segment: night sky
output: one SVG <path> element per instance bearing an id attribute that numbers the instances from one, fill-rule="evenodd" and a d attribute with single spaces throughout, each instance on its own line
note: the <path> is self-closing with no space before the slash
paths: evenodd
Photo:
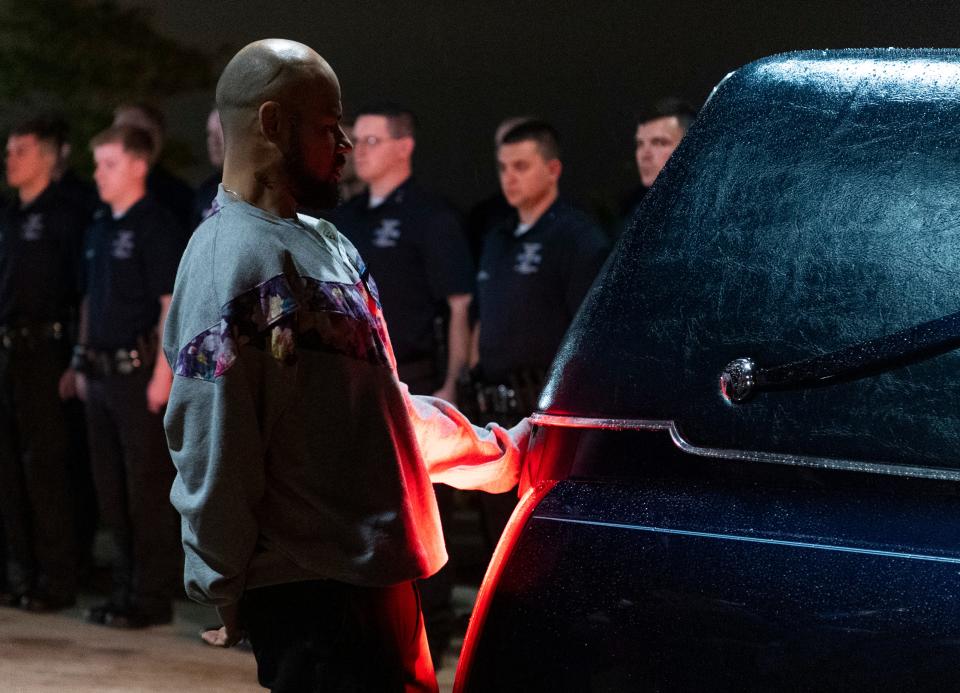
<path id="1" fill-rule="evenodd" d="M 538 115 L 556 124 L 565 140 L 563 188 L 579 200 L 613 199 L 638 181 L 632 157 L 633 115 L 646 103 L 666 95 L 679 95 L 700 105 L 724 74 L 762 56 L 797 49 L 863 47 L 947 47 L 960 45 L 960 3 L 930 2 L 635 2 L 612 0 L 574 3 L 513 1 L 334 2 L 225 0 L 126 0 L 120 4 L 151 7 L 159 30 L 193 45 L 237 48 L 257 38 L 282 37 L 306 42 L 329 60 L 341 79 L 346 114 L 367 102 L 387 99 L 405 103 L 417 113 L 421 123 L 414 169 L 420 179 L 464 208 L 496 188 L 491 132 L 502 117 L 521 114 Z M 213 94 L 193 94 L 167 105 L 174 135 L 195 143 L 201 159 L 204 110 Z"/>

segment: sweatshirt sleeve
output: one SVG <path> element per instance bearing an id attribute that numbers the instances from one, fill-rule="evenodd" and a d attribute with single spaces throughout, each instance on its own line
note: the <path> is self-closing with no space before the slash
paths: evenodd
<path id="1" fill-rule="evenodd" d="M 177 473 L 170 499 L 182 518 L 182 537 L 185 554 L 185 587 L 190 598 L 205 604 L 220 606 L 236 603 L 244 592 L 246 571 L 257 544 L 259 532 L 256 509 L 265 491 L 264 451 L 284 400 L 283 390 L 294 369 L 283 368 L 270 357 L 250 348 L 237 348 L 228 340 L 220 340 L 215 330 L 209 330 L 181 349 L 173 364 L 175 376 L 165 420 L 168 442 Z"/>
<path id="2" fill-rule="evenodd" d="M 432 482 L 445 484 L 462 489 L 500 493 L 508 491 L 518 483 L 521 463 L 532 428 L 527 418 L 509 430 L 495 423 L 490 423 L 484 428 L 472 425 L 467 418 L 452 405 L 439 398 L 410 394 L 406 385 L 401 384 L 408 411 L 422 457 Z"/>

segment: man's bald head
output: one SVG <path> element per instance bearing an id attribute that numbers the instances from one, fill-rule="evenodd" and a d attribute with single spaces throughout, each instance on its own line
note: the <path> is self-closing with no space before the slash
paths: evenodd
<path id="1" fill-rule="evenodd" d="M 245 111 L 256 110 L 265 102 L 274 101 L 288 108 L 295 108 L 300 101 L 305 87 L 327 91 L 339 100 L 339 85 L 335 74 L 327 62 L 311 48 L 301 43 L 283 39 L 265 39 L 247 45 L 232 58 L 225 68 L 218 82 L 216 92 L 216 102 L 226 134 L 237 125 L 237 115 Z"/>
<path id="2" fill-rule="evenodd" d="M 216 101 L 222 125 L 225 145 L 224 185 L 238 177 L 259 181 L 262 186 L 285 191 L 302 205 L 316 208 L 330 206 L 336 202 L 336 184 L 351 144 L 340 127 L 342 112 L 339 83 L 330 65 L 308 46 L 290 40 L 268 39 L 251 43 L 239 51 L 226 66 L 217 85 Z"/>

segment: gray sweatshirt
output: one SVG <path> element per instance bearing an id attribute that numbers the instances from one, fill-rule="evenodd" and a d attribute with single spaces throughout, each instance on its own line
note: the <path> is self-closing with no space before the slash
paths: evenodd
<path id="1" fill-rule="evenodd" d="M 164 423 L 177 474 L 170 498 L 181 515 L 187 593 L 198 602 L 221 606 L 237 602 L 245 589 L 323 577 L 361 585 L 387 585 L 435 573 L 447 560 L 431 481 L 495 492 L 508 491 L 517 481 L 521 453 L 515 441 L 524 439 L 525 425 L 511 432 L 492 424 L 485 429 L 472 426 L 453 406 L 435 398 L 411 396 L 397 378 L 393 355 L 374 284 L 355 249 L 331 224 L 307 217 L 283 219 L 228 196 L 221 188 L 216 201 L 220 209 L 196 230 L 181 262 L 162 342 L 175 376 Z"/>

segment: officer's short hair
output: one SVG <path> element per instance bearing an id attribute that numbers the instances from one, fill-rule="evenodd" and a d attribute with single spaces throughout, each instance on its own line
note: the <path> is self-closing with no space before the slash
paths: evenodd
<path id="1" fill-rule="evenodd" d="M 10 136 L 18 136 L 33 135 L 40 142 L 52 148 L 55 152 L 59 152 L 62 146 L 67 141 L 68 128 L 66 123 L 63 119 L 56 117 L 41 116 L 21 121 L 14 125 L 10 132 Z"/>
<path id="2" fill-rule="evenodd" d="M 125 102 L 117 106 L 114 110 L 115 117 L 121 112 L 129 110 L 134 110 L 138 111 L 144 115 L 146 119 L 152 123 L 160 134 L 165 134 L 166 130 L 166 120 L 162 111 L 158 108 L 150 103 L 139 101 L 133 102 Z"/>
<path id="3" fill-rule="evenodd" d="M 397 138 L 410 137 L 416 139 L 417 119 L 413 112 L 399 104 L 392 102 L 381 102 L 368 105 L 360 109 L 356 114 L 356 118 L 366 115 L 375 116 L 381 116 L 387 118 L 387 126 L 391 137 Z"/>
<path id="4" fill-rule="evenodd" d="M 542 157 L 547 161 L 561 159 L 560 135 L 558 131 L 551 125 L 545 121 L 531 118 L 520 123 L 506 132 L 501 141 L 501 145 L 530 141 L 535 142 Z"/>
<path id="5" fill-rule="evenodd" d="M 145 130 L 131 126 L 112 126 L 94 136 L 90 143 L 91 150 L 107 144 L 119 143 L 125 152 L 135 157 L 144 159 L 149 162 L 153 152 L 153 141 L 149 133 Z"/>
<path id="6" fill-rule="evenodd" d="M 697 109 L 688 102 L 678 97 L 667 97 L 657 101 L 652 105 L 637 113 L 636 121 L 637 125 L 661 118 L 676 117 L 680 126 L 685 133 L 697 115 Z"/>

